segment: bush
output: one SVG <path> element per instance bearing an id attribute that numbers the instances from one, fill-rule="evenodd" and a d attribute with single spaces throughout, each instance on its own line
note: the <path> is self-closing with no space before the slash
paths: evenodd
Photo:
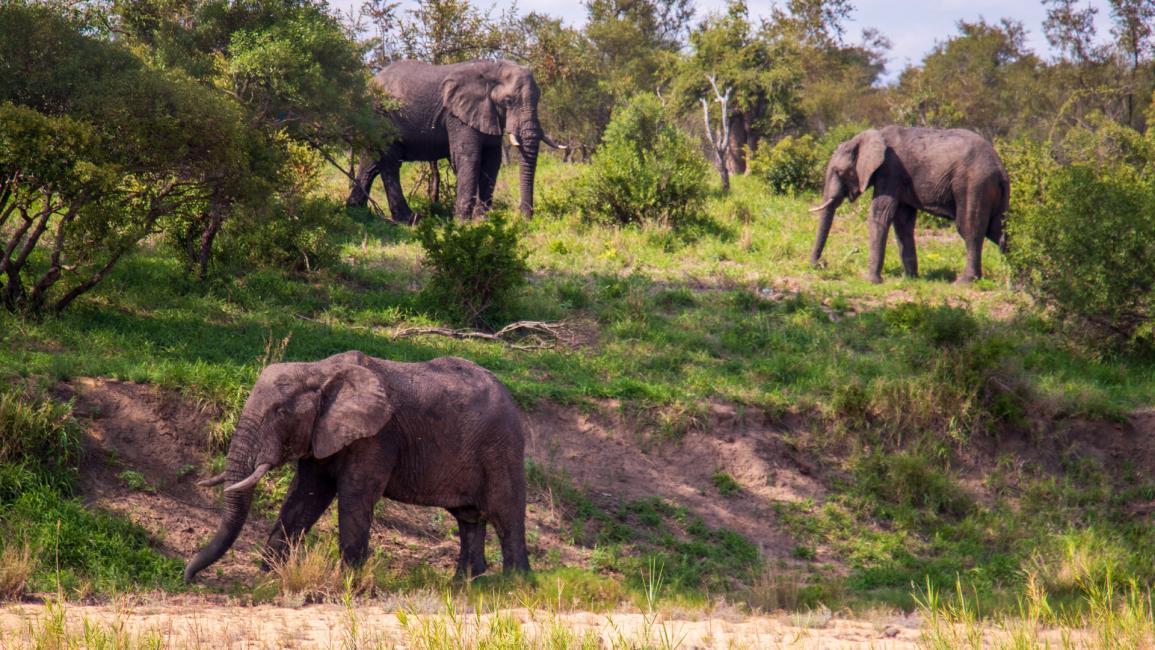
<path id="1" fill-rule="evenodd" d="M 1117 347 L 1137 346 L 1149 348 L 1155 340 L 1151 322 L 1155 312 L 1155 183 L 1127 165 L 1115 164 L 1101 166 L 1091 163 L 1078 163 L 1068 166 L 1040 166 L 1036 185 L 1026 188 L 1025 197 L 1016 198 L 1008 228 L 1010 259 L 1026 289 L 1037 299 L 1054 310 L 1058 317 L 1092 339 Z"/>
<path id="2" fill-rule="evenodd" d="M 228 222 L 222 235 L 222 259 L 228 264 L 241 264 L 249 268 L 276 268 L 297 271 L 312 271 L 323 266 L 331 265 L 339 259 L 340 247 L 334 235 L 349 230 L 351 223 L 346 217 L 343 205 L 329 197 L 293 195 L 277 197 L 269 208 L 258 211 L 243 211 Z"/>
<path id="3" fill-rule="evenodd" d="M 806 191 L 816 191 L 821 189 L 823 178 L 823 171 L 826 160 L 822 158 L 816 142 L 810 135 L 803 135 L 797 138 L 788 135 L 771 146 L 764 142 L 751 157 L 749 163 L 751 174 L 768 184 L 773 193 L 793 195 Z"/>
<path id="4" fill-rule="evenodd" d="M 823 183 L 826 165 L 831 155 L 840 143 L 850 139 L 862 131 L 868 129 L 868 124 L 848 123 L 833 127 L 816 140 L 812 135 L 787 136 L 773 145 L 764 142 L 749 157 L 750 173 L 769 185 L 774 193 L 792 195 L 808 191 L 821 191 Z"/>
<path id="5" fill-rule="evenodd" d="M 426 219 L 419 223 L 417 233 L 425 252 L 424 263 L 431 275 L 426 291 L 435 301 L 449 308 L 454 315 L 475 326 L 484 326 L 505 310 L 514 291 L 524 284 L 529 270 L 526 260 L 526 253 L 521 246 L 519 229 L 502 210 L 494 210 L 489 213 L 488 220 L 470 224 L 458 224 L 454 220 Z"/>
<path id="6" fill-rule="evenodd" d="M 620 224 L 654 222 L 677 228 L 702 220 L 708 186 L 709 166 L 688 134 L 669 122 L 657 97 L 651 94 L 636 95 L 624 108 L 616 110 L 606 130 L 601 144 L 575 189 L 575 201 L 587 217 Z"/>

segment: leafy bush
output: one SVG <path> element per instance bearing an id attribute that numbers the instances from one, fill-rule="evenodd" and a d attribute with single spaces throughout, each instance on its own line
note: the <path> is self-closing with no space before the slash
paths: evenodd
<path id="1" fill-rule="evenodd" d="M 340 247 L 334 235 L 350 230 L 350 223 L 346 217 L 343 204 L 330 198 L 293 194 L 276 197 L 268 208 L 247 210 L 233 216 L 223 234 L 221 251 L 224 262 L 234 264 L 243 263 L 246 267 L 289 269 L 295 271 L 311 271 L 334 263 L 339 259 Z"/>
<path id="2" fill-rule="evenodd" d="M 1152 321 L 1155 315 L 1155 184 L 1150 172 L 1150 146 L 1136 133 L 1122 127 L 1102 125 L 1074 130 L 1055 148 L 1027 142 L 1005 143 L 1002 148 L 1015 187 L 1008 223 L 1009 258 L 1025 288 L 1075 331 L 1088 335 L 1088 339 L 1111 347 L 1132 346 L 1150 348 L 1155 341 Z"/>
<path id="3" fill-rule="evenodd" d="M 620 224 L 654 222 L 677 228 L 698 221 L 702 218 L 708 185 L 709 166 L 690 137 L 666 118 L 661 102 L 653 94 L 640 94 L 615 112 L 605 132 L 602 143 L 575 188 L 576 202 L 587 217 Z"/>
<path id="4" fill-rule="evenodd" d="M 826 160 L 822 158 L 816 142 L 811 135 L 803 135 L 797 138 L 788 135 L 773 145 L 764 142 L 751 157 L 749 163 L 751 174 L 768 184 L 771 190 L 776 193 L 793 195 L 805 191 L 815 191 L 821 189 L 823 170 Z"/>
<path id="5" fill-rule="evenodd" d="M 797 137 L 787 136 L 773 145 L 764 142 L 749 156 L 749 169 L 751 174 L 768 184 L 774 193 L 795 195 L 801 192 L 821 191 L 827 162 L 839 144 L 853 137 L 870 126 L 857 123 L 847 123 L 833 127 L 817 139 L 807 134 Z"/>
<path id="6" fill-rule="evenodd" d="M 418 224 L 417 233 L 425 253 L 424 263 L 431 275 L 426 292 L 464 321 L 477 326 L 484 326 L 506 309 L 513 292 L 524 284 L 529 270 L 525 252 L 520 243 L 520 228 L 502 210 L 492 210 L 485 221 L 461 225 L 451 219 L 425 219 Z"/>

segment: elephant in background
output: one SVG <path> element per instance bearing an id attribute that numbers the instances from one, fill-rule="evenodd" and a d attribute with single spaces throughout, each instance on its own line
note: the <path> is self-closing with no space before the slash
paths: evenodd
<path id="1" fill-rule="evenodd" d="M 905 274 L 909 277 L 917 277 L 918 265 L 914 237 L 917 210 L 953 219 L 966 245 L 967 261 L 958 282 L 966 283 L 982 277 L 981 260 L 984 237 L 997 244 L 1005 254 L 1006 247 L 1004 221 L 1009 200 L 1010 182 L 1002 162 L 991 143 L 972 131 L 957 129 L 910 128 L 889 126 L 881 129 L 870 129 L 839 145 L 831 157 L 826 170 L 822 204 L 811 210 L 822 214 L 811 258 L 811 264 L 818 265 L 832 225 L 835 211 L 846 197 L 853 202 L 873 184 L 874 190 L 869 219 L 870 249 L 868 277 L 872 282 L 880 283 L 888 230 L 893 226 Z"/>
<path id="2" fill-rule="evenodd" d="M 399 176 L 402 162 L 449 159 L 457 177 L 454 216 L 463 220 L 482 216 L 490 207 L 502 157 L 502 134 L 508 132 L 510 142 L 520 153 L 520 211 L 527 217 L 532 215 L 536 162 L 541 142 L 556 147 L 543 133 L 538 116 L 539 88 L 529 68 L 507 61 L 480 61 L 443 65 L 405 60 L 388 65 L 372 80 L 380 89 L 400 102 L 400 108 L 392 113 L 398 138 L 376 157 L 363 154 L 354 187 L 347 201 L 350 206 L 366 206 L 373 179 L 380 174 L 393 220 L 411 224 L 414 216 L 403 194 Z"/>
<path id="3" fill-rule="evenodd" d="M 307 532 L 337 497 L 340 556 L 347 565 L 357 566 L 366 559 L 373 508 L 381 495 L 408 504 L 445 507 L 457 520 L 461 546 L 457 567 L 458 576 L 476 576 L 487 570 L 484 554 L 486 523 L 491 521 L 501 541 L 504 571 L 529 571 L 525 534 L 526 486 L 524 467 L 525 437 L 519 411 L 505 386 L 487 370 L 461 358 L 445 357 L 422 363 L 403 363 L 377 359 L 352 350 L 317 362 L 273 364 L 264 369 L 254 386 L 238 420 L 223 472 L 200 485 L 227 484 L 223 518 L 213 538 L 185 567 L 184 578 L 188 582 L 227 552 L 241 531 L 251 507 L 255 483 L 274 466 L 295 461 L 298 469 L 267 543 L 268 558 L 284 558 L 291 543 Z"/>

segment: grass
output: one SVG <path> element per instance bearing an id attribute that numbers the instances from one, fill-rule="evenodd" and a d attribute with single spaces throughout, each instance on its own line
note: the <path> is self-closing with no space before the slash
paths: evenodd
<path id="1" fill-rule="evenodd" d="M 890 247 L 882 286 L 866 282 L 865 200 L 841 210 L 832 232 L 824 269 L 810 269 L 807 260 L 816 222 L 805 211 L 813 197 L 773 197 L 751 178 L 735 177 L 733 193 L 709 198 L 709 222 L 682 232 L 655 226 L 617 228 L 591 224 L 566 209 L 563 190 L 579 169 L 546 159 L 539 169 L 539 215 L 525 227 L 531 279 L 511 308 L 510 319 L 591 321 L 597 340 L 582 349 L 516 350 L 500 344 L 433 337 L 391 338 L 396 326 L 447 324 L 419 290 L 426 278 L 415 233 L 351 211 L 339 262 L 303 275 L 275 269 L 222 269 L 207 283 L 194 282 L 158 241 L 120 263 L 103 284 L 59 318 L 31 320 L 0 313 L 0 375 L 32 391 L 72 377 L 94 375 L 159 384 L 220 406 L 225 416 L 211 434 L 215 449 L 226 447 L 230 423 L 262 365 L 272 360 L 311 360 L 353 348 L 391 359 L 417 361 L 447 354 L 465 356 L 494 371 L 524 406 L 543 400 L 580 405 L 615 398 L 668 442 L 709 427 L 709 403 L 723 402 L 776 421 L 801 415 L 805 424 L 790 443 L 825 461 L 829 493 L 821 502 L 777 503 L 777 516 L 796 543 L 789 555 L 801 566 L 767 567 L 755 545 L 729 531 L 710 529 L 679 504 L 655 499 L 602 508 L 564 478 L 529 472 L 536 485 L 559 496 L 571 542 L 591 549 L 591 567 L 543 572 L 577 592 L 576 601 L 597 608 L 601 599 L 644 599 L 643 570 L 653 561 L 663 566 L 664 593 L 700 603 L 711 593 L 743 593 L 753 607 L 834 605 L 863 600 L 913 608 L 910 584 L 950 585 L 956 576 L 1002 606 L 1011 608 L 1030 568 L 1061 598 L 1080 602 L 1073 575 L 1102 575 L 1106 568 L 1080 569 L 1078 549 L 1110 559 L 1116 581 L 1152 581 L 1150 528 L 1127 514 L 1130 506 L 1155 497 L 1150 479 L 1071 453 L 1058 469 L 1009 461 L 981 470 L 990 501 L 976 500 L 960 474 L 978 447 L 1008 431 L 1044 446 L 1054 437 L 1048 423 L 1063 417 L 1121 420 L 1155 395 L 1155 365 L 1147 359 L 1102 356 L 1069 343 L 1013 288 L 1007 264 L 992 246 L 984 256 L 986 279 L 968 288 L 951 284 L 965 259 L 963 245 L 950 224 L 926 216 L 917 235 L 923 279 L 903 279 L 894 246 Z M 141 531 L 80 506 L 72 494 L 76 436 L 65 407 L 4 390 L 0 400 L 0 521 L 9 529 L 26 529 L 39 557 L 32 588 L 43 589 L 60 579 L 78 592 L 158 587 L 175 589 L 176 561 L 158 557 Z M 377 583 L 392 588 L 419 588 L 442 578 L 381 574 Z M 713 489 L 731 498 L 747 498 L 731 475 L 718 472 Z M 516 206 L 516 184 L 506 169 L 499 187 L 499 201 Z M 121 480 L 144 491 L 149 484 L 125 467 Z M 61 459 L 60 472 L 43 465 L 44 459 Z M 328 191 L 338 195 L 342 181 L 333 178 Z"/>

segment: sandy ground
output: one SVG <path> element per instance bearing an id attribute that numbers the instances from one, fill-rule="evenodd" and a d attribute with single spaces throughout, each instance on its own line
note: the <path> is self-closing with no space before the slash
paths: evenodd
<path id="1" fill-rule="evenodd" d="M 582 612 L 555 614 L 524 609 L 510 609 L 482 615 L 463 613 L 453 620 L 442 613 L 417 614 L 405 603 L 360 606 L 320 605 L 290 608 L 272 606 L 228 607 L 207 604 L 66 605 L 62 608 L 23 604 L 0 608 L 0 649 L 38 646 L 63 612 L 66 630 L 77 638 L 90 640 L 71 647 L 91 647 L 102 632 L 116 635 L 108 647 L 219 648 L 356 648 L 475 647 L 516 621 L 525 647 L 543 647 L 549 639 L 566 638 L 570 642 L 549 647 L 577 647 L 579 639 L 594 636 L 603 648 L 776 648 L 827 649 L 870 648 L 885 649 L 916 648 L 919 634 L 916 620 L 898 617 L 868 621 L 833 618 L 826 614 L 745 617 L 729 616 L 694 619 L 693 615 L 660 614 L 652 618 L 639 613 L 598 614 Z"/>

